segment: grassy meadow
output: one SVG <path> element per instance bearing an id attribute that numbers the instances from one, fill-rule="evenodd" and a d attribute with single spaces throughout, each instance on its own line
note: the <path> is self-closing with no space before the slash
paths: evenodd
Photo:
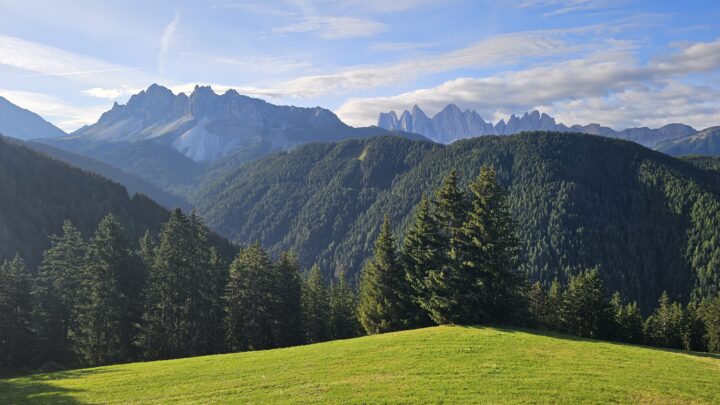
<path id="1" fill-rule="evenodd" d="M 74 404 L 97 403 L 338 403 L 587 403 L 705 404 L 720 403 L 720 356 L 675 351 L 595 341 L 523 330 L 500 329 L 488 327 L 455 327 L 445 326 L 284 349 L 112 366 L 34 375 L 0 380 L 0 403 L 63 403 Z"/>

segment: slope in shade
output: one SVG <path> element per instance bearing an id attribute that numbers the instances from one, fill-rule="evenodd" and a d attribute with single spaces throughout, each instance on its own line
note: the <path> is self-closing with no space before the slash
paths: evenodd
<path id="1" fill-rule="evenodd" d="M 664 142 L 657 146 L 657 150 L 674 156 L 687 155 L 699 155 L 720 156 L 720 126 L 708 128 L 690 136 L 683 138 Z"/>
<path id="2" fill-rule="evenodd" d="M 22 140 L 26 140 L 38 138 L 53 138 L 65 136 L 65 132 L 45 120 L 37 114 L 28 110 L 22 108 L 12 103 L 4 97 L 0 97 L 0 134 Z"/>
<path id="3" fill-rule="evenodd" d="M 464 184 L 477 175 L 482 164 L 494 164 L 504 185 L 508 187 L 523 246 L 523 267 L 534 279 L 549 282 L 556 277 L 562 280 L 582 270 L 598 266 L 609 290 L 637 299 L 645 310 L 651 308 L 665 289 L 676 299 L 688 299 L 693 292 L 702 296 L 717 291 L 719 279 L 720 241 L 713 237 L 720 227 L 720 194 L 717 175 L 630 142 L 580 134 L 536 133 L 501 137 L 491 136 L 456 142 L 449 146 L 390 137 L 303 146 L 291 152 L 273 155 L 231 171 L 205 184 L 193 199 L 212 227 L 240 244 L 259 240 L 274 253 L 293 248 L 307 267 L 317 261 L 327 273 L 344 271 L 356 276 L 369 255 L 384 214 L 389 214 L 398 232 L 405 231 L 422 193 L 431 194 L 451 167 L 459 170 Z"/>
<path id="4" fill-rule="evenodd" d="M 32 269 L 38 265 L 44 250 L 50 246 L 49 235 L 61 233 L 64 220 L 68 219 L 85 235 L 90 235 L 103 217 L 110 213 L 118 217 L 130 240 L 137 240 L 147 230 L 157 234 L 162 222 L 169 218 L 169 211 L 143 195 L 129 196 L 123 186 L 99 176 L 71 166 L 25 147 L 0 138 L 0 215 L 0 257 L 10 258 L 18 252 Z M 231 250 L 229 243 L 211 234 L 211 240 L 225 252 Z"/>

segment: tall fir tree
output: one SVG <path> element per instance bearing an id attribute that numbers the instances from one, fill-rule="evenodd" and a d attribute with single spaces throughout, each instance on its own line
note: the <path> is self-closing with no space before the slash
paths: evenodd
<path id="1" fill-rule="evenodd" d="M 600 278 L 598 270 L 594 268 L 570 278 L 567 288 L 563 294 L 562 313 L 562 320 L 565 330 L 569 333 L 577 336 L 595 338 L 605 338 L 608 334 L 608 326 L 611 318 L 609 305 L 605 297 L 604 284 Z"/>
<path id="2" fill-rule="evenodd" d="M 401 258 L 406 278 L 410 287 L 412 316 L 411 323 L 417 326 L 431 326 L 432 321 L 423 307 L 423 303 L 427 302 L 429 294 L 427 289 L 428 275 L 431 271 L 435 271 L 440 268 L 443 245 L 440 238 L 438 226 L 431 210 L 430 201 L 423 195 L 416 210 L 414 222 L 405 235 L 402 248 Z"/>
<path id="3" fill-rule="evenodd" d="M 30 362 L 32 351 L 34 347 L 33 334 L 31 329 L 32 313 L 31 278 L 23 260 L 17 254 L 14 259 L 0 264 L 0 368 L 11 369 L 26 367 Z"/>
<path id="4" fill-rule="evenodd" d="M 529 319 L 528 323 L 532 327 L 540 329 L 550 329 L 548 319 L 549 315 L 548 302 L 548 296 L 546 290 L 540 282 L 536 282 L 528 289 L 527 300 Z"/>
<path id="5" fill-rule="evenodd" d="M 506 322 L 513 317 L 513 309 L 519 308 L 519 289 L 522 279 L 517 272 L 518 262 L 519 242 L 515 234 L 515 224 L 511 216 L 509 205 L 505 191 L 498 182 L 495 170 L 490 166 L 483 166 L 478 177 L 469 185 L 470 201 L 467 217 L 460 230 L 461 268 L 462 303 L 459 307 L 462 322 Z"/>
<path id="6" fill-rule="evenodd" d="M 560 331 L 563 330 L 562 312 L 563 302 L 563 290 L 561 284 L 556 277 L 551 283 L 547 293 L 547 300 L 546 323 L 548 330 Z"/>
<path id="7" fill-rule="evenodd" d="M 266 251 L 261 247 L 258 242 L 241 251 L 230 266 L 229 277 L 225 295 L 226 314 L 225 320 L 228 348 L 233 351 L 265 349 L 276 346 L 276 321 L 274 317 L 278 303 L 278 298 L 275 294 L 275 271 Z"/>
<path id="8" fill-rule="evenodd" d="M 345 339 L 359 336 L 362 328 L 357 317 L 357 301 L 356 296 L 350 287 L 344 273 L 340 273 L 330 289 L 330 303 L 331 317 L 330 315 L 331 335 L 332 339 Z"/>
<path id="9" fill-rule="evenodd" d="M 278 344 L 281 346 L 291 346 L 300 344 L 304 341 L 304 337 L 302 313 L 302 280 L 300 272 L 300 264 L 297 255 L 293 252 L 283 252 L 276 264 L 278 281 L 276 285 L 276 293 L 279 297 L 276 317 L 278 322 Z"/>
<path id="10" fill-rule="evenodd" d="M 132 360 L 134 342 L 140 318 L 140 305 L 141 281 L 138 276 L 138 266 L 131 254 L 121 226 L 113 215 L 109 214 L 100 223 L 94 235 L 88 244 L 84 274 L 85 280 L 83 291 L 84 297 L 81 303 L 81 313 L 79 317 L 79 348 L 86 362 L 90 365 L 98 365 L 113 362 Z"/>
<path id="11" fill-rule="evenodd" d="M 213 297 L 216 292 L 214 283 L 215 279 L 214 270 L 211 264 L 212 254 L 207 238 L 207 231 L 204 223 L 194 209 L 189 216 L 191 238 L 187 276 L 188 297 L 187 310 L 187 329 L 189 333 L 187 351 L 187 355 L 198 355 L 211 353 L 213 348 L 217 347 L 217 342 L 212 340 L 215 336 L 214 324 L 217 313 L 216 306 L 220 302 Z"/>
<path id="12" fill-rule="evenodd" d="M 684 346 L 683 342 L 684 326 L 683 308 L 679 303 L 671 302 L 666 292 L 663 292 L 658 301 L 658 305 L 652 315 L 645 321 L 644 328 L 644 335 L 647 343 L 655 346 L 680 349 Z"/>
<path id="13" fill-rule="evenodd" d="M 368 334 L 375 334 L 399 330 L 407 328 L 413 320 L 411 289 L 397 256 L 396 241 L 391 229 L 389 217 L 385 216 L 375 247 L 373 255 L 363 270 L 360 283 L 360 299 L 358 314 L 360 322 Z"/>
<path id="14" fill-rule="evenodd" d="M 702 304 L 700 310 L 701 316 L 705 325 L 706 329 L 704 340 L 708 350 L 715 353 L 720 353 L 720 293 L 716 296 L 705 300 Z"/>
<path id="15" fill-rule="evenodd" d="M 426 294 L 420 305 L 426 310 L 432 321 L 438 324 L 448 324 L 464 322 L 466 317 L 462 309 L 467 307 L 466 302 L 468 287 L 462 273 L 463 236 L 461 231 L 467 215 L 468 207 L 465 193 L 459 188 L 457 171 L 452 170 L 445 178 L 441 187 L 436 191 L 434 203 L 435 207 L 433 214 L 439 230 L 441 246 L 441 253 L 437 267 L 429 270 L 426 279 Z"/>
<path id="16" fill-rule="evenodd" d="M 331 336 L 330 325 L 330 299 L 327 284 L 323 278 L 319 266 L 316 265 L 311 268 L 303 285 L 302 294 L 302 307 L 305 339 L 307 343 L 315 343 L 329 340 Z"/>
<path id="17" fill-rule="evenodd" d="M 37 337 L 37 358 L 42 363 L 54 363 L 60 365 L 75 365 L 78 361 L 72 337 L 77 336 L 79 303 L 82 290 L 78 287 L 82 284 L 86 250 L 86 243 L 79 232 L 69 220 L 63 223 L 63 234 L 59 236 L 51 236 L 51 247 L 43 253 L 43 257 L 33 289 L 33 318 L 34 332 Z"/>
<path id="18" fill-rule="evenodd" d="M 187 320 L 188 304 L 190 254 L 193 250 L 193 234 L 189 219 L 179 208 L 171 213 L 168 221 L 164 223 L 160 234 L 151 273 L 149 275 L 146 291 L 149 299 L 149 309 L 145 316 L 143 327 L 143 340 L 147 351 L 145 356 L 149 359 L 163 359 L 187 356 L 189 352 L 189 324 Z"/>

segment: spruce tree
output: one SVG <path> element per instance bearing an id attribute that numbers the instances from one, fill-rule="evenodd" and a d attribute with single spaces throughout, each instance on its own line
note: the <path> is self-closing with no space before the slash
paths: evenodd
<path id="1" fill-rule="evenodd" d="M 684 346 L 683 342 L 684 326 L 683 310 L 681 305 L 675 302 L 671 302 L 666 292 L 663 292 L 658 301 L 658 305 L 653 314 L 645 321 L 644 328 L 644 334 L 647 343 L 655 346 L 680 349 Z"/>
<path id="2" fill-rule="evenodd" d="M 412 317 L 411 324 L 418 326 L 428 326 L 433 323 L 424 308 L 428 303 L 429 294 L 427 290 L 428 274 L 440 268 L 443 245 L 439 233 L 438 226 L 432 213 L 429 200 L 423 195 L 416 210 L 414 222 L 405 235 L 402 248 L 402 265 L 410 288 Z"/>
<path id="3" fill-rule="evenodd" d="M 465 308 L 475 305 L 467 302 L 469 285 L 461 270 L 463 259 L 462 227 L 466 219 L 468 208 L 465 193 L 459 188 L 457 171 L 453 170 L 445 178 L 442 185 L 436 192 L 434 203 L 435 207 L 433 214 L 438 227 L 441 245 L 441 253 L 437 267 L 429 270 L 426 279 L 426 294 L 421 304 L 435 324 L 448 324 L 465 322 L 467 318 Z"/>
<path id="4" fill-rule="evenodd" d="M 360 332 L 362 328 L 358 320 L 357 313 L 357 301 L 354 293 L 348 284 L 344 273 L 341 273 L 332 285 L 330 289 L 330 305 L 331 315 L 330 319 L 332 339 L 345 339 L 359 336 Z"/>
<path id="5" fill-rule="evenodd" d="M 566 332 L 577 336 L 595 338 L 605 338 L 608 334 L 607 326 L 611 319 L 609 306 L 606 300 L 604 286 L 597 269 L 591 269 L 571 278 L 563 295 L 562 319 Z"/>
<path id="6" fill-rule="evenodd" d="M 218 313 L 215 308 L 221 303 L 215 296 L 216 292 L 214 269 L 211 264 L 212 254 L 207 238 L 207 232 L 204 222 L 193 209 L 189 218 L 191 234 L 191 250 L 188 255 L 189 259 L 187 274 L 188 297 L 187 308 L 187 329 L 189 333 L 186 355 L 210 354 L 217 344 L 213 339 L 215 335 L 215 317 Z"/>
<path id="7" fill-rule="evenodd" d="M 547 301 L 546 322 L 548 330 L 559 331 L 563 330 L 562 314 L 563 300 L 563 293 L 562 286 L 556 277 L 551 283 L 547 293 Z"/>
<path id="8" fill-rule="evenodd" d="M 330 304 L 328 287 L 322 276 L 319 266 L 315 265 L 311 269 L 303 285 L 302 294 L 302 302 L 304 329 L 305 339 L 307 343 L 315 343 L 329 340 L 331 336 L 330 325 Z"/>
<path id="9" fill-rule="evenodd" d="M 141 302 L 140 296 L 142 284 L 138 274 L 138 266 L 131 255 L 121 227 L 113 215 L 109 214 L 99 224 L 97 230 L 88 245 L 84 273 L 85 279 L 83 291 L 84 297 L 81 301 L 78 334 L 80 351 L 88 365 L 98 365 L 113 362 L 131 360 L 133 353 L 133 347 L 140 318 Z"/>
<path id="10" fill-rule="evenodd" d="M 0 264 L 0 368 L 11 369 L 26 367 L 29 363 L 34 345 L 31 327 L 32 313 L 31 279 L 23 260 L 18 255 L 11 261 Z"/>
<path id="11" fill-rule="evenodd" d="M 187 320 L 189 293 L 189 276 L 193 238 L 192 228 L 187 217 L 180 209 L 176 209 L 171 214 L 167 222 L 163 224 L 155 254 L 154 264 L 148 278 L 146 292 L 149 299 L 149 310 L 144 319 L 143 335 L 145 346 L 148 350 L 146 357 L 150 359 L 160 359 L 175 358 L 187 355 L 189 344 L 189 324 Z"/>
<path id="12" fill-rule="evenodd" d="M 515 225 L 511 216 L 506 194 L 504 190 L 497 180 L 494 168 L 490 166 L 483 166 L 478 177 L 469 185 L 470 195 L 470 204 L 466 220 L 460 230 L 461 246 L 461 285 L 464 289 L 462 297 L 461 314 L 461 322 L 506 322 L 513 316 L 512 311 L 518 307 L 518 289 L 522 280 L 516 272 L 518 264 L 518 240 L 515 234 Z"/>
<path id="13" fill-rule="evenodd" d="M 278 344 L 281 346 L 292 346 L 300 344 L 304 341 L 304 333 L 302 317 L 302 279 L 300 273 L 300 266 L 298 256 L 293 252 L 283 252 L 276 264 L 278 281 L 276 285 L 276 293 L 278 296 L 278 312 L 276 316 L 278 323 Z"/>
<path id="14" fill-rule="evenodd" d="M 720 293 L 716 296 L 708 299 L 703 302 L 700 310 L 702 318 L 706 328 L 706 332 L 704 338 L 705 343 L 708 351 L 716 353 L 720 353 Z"/>
<path id="15" fill-rule="evenodd" d="M 266 251 L 261 247 L 258 242 L 241 251 L 230 266 L 229 277 L 224 299 L 226 307 L 225 318 L 228 348 L 233 351 L 265 349 L 274 347 L 276 343 L 276 321 L 275 316 L 278 305 L 278 298 L 275 294 L 275 271 Z"/>
<path id="16" fill-rule="evenodd" d="M 529 288 L 527 297 L 528 311 L 530 317 L 529 322 L 530 326 L 541 329 L 549 329 L 548 314 L 548 298 L 547 293 L 540 282 L 536 282 Z"/>
<path id="17" fill-rule="evenodd" d="M 368 334 L 375 334 L 399 330 L 409 327 L 413 317 L 410 287 L 397 257 L 396 242 L 390 226 L 389 217 L 385 216 L 375 247 L 373 255 L 363 270 L 360 283 L 360 299 L 358 314 L 360 322 Z"/>
<path id="18" fill-rule="evenodd" d="M 37 337 L 37 357 L 43 363 L 47 362 L 62 365 L 73 365 L 78 361 L 71 337 L 78 335 L 78 314 L 82 282 L 86 251 L 86 244 L 80 233 L 69 220 L 63 223 L 63 234 L 59 236 L 51 236 L 51 247 L 43 253 L 43 257 L 33 289 L 33 320 L 34 330 Z"/>

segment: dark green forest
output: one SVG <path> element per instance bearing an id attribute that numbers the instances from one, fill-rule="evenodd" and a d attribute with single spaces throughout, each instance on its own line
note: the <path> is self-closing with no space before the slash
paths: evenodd
<path id="1" fill-rule="evenodd" d="M 527 133 L 507 137 L 487 136 L 455 142 L 448 146 L 393 137 L 304 145 L 291 152 L 276 154 L 248 164 L 207 181 L 194 196 L 194 202 L 210 227 L 242 245 L 259 241 L 274 255 L 285 250 L 296 250 L 304 267 L 317 263 L 325 274 L 344 271 L 357 283 L 359 271 L 370 254 L 384 215 L 389 215 L 395 233 L 403 234 L 423 193 L 431 193 L 450 169 L 457 169 L 462 188 L 478 174 L 482 164 L 494 165 L 501 184 L 508 189 L 511 212 L 518 224 L 521 270 L 547 286 L 556 278 L 562 282 L 587 269 L 596 268 L 608 289 L 637 300 L 642 312 L 649 313 L 664 290 L 671 299 L 686 302 L 693 296 L 702 297 L 717 293 L 720 263 L 720 181 L 717 173 L 625 141 L 583 134 Z"/>
<path id="2" fill-rule="evenodd" d="M 343 275 L 327 281 L 315 265 L 304 275 L 296 255 L 286 251 L 274 260 L 258 242 L 244 248 L 229 263 L 209 240 L 204 220 L 194 212 L 188 215 L 176 208 L 156 235 L 147 230 L 139 241 L 132 241 L 114 214 L 105 215 L 89 238 L 85 238 L 69 220 L 64 222 L 61 233 L 51 236 L 37 272 L 31 272 L 20 255 L 0 262 L 0 369 L 9 372 L 39 368 L 44 370 L 274 348 L 357 336 L 364 332 L 374 334 L 433 325 L 454 324 L 488 324 L 522 326 L 563 332 L 579 336 L 701 351 L 720 351 L 720 295 L 693 300 L 684 305 L 673 301 L 663 292 L 653 313 L 644 320 L 636 301 L 626 302 L 618 291 L 610 297 L 596 268 L 583 270 L 563 284 L 556 279 L 547 288 L 538 282 L 530 286 L 527 274 L 520 269 L 518 227 L 511 214 L 507 191 L 498 183 L 495 168 L 483 165 L 479 175 L 466 187 L 460 186 L 457 171 L 451 171 L 431 196 L 422 198 L 408 231 L 400 239 L 393 234 L 389 216 L 385 216 L 371 256 L 363 270 L 358 293 L 354 292 Z"/>
<path id="3" fill-rule="evenodd" d="M 32 270 L 40 263 L 42 252 L 50 246 L 49 235 L 61 233 L 64 220 L 70 220 L 83 235 L 90 235 L 103 217 L 110 213 L 114 214 L 123 225 L 129 238 L 136 241 L 148 230 L 154 233 L 158 232 L 162 223 L 169 218 L 170 212 L 145 196 L 138 193 L 131 197 L 123 186 L 99 176 L 79 169 L 17 144 L 0 138 L 0 257 L 11 258 L 18 252 Z M 232 257 L 234 249 L 229 242 L 212 233 L 210 238 L 221 250 L 225 256 Z"/>

